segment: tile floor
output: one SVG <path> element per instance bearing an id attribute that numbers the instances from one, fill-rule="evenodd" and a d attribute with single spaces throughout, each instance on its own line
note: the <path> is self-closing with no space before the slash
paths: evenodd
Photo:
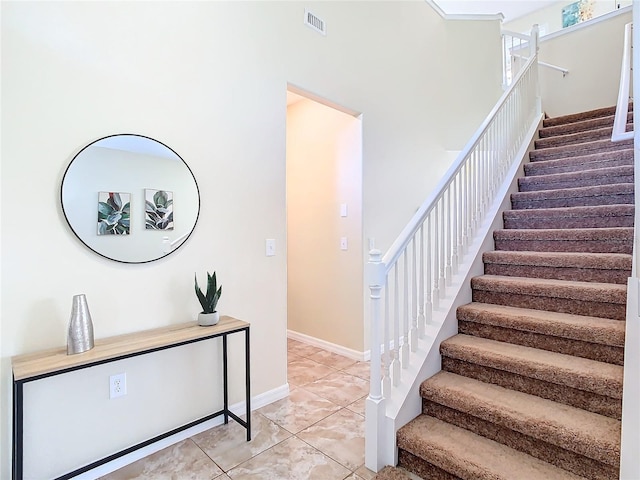
<path id="1" fill-rule="evenodd" d="M 252 412 L 252 442 L 246 442 L 245 430 L 233 421 L 210 429 L 149 456 L 101 478 L 101 480 L 160 480 L 165 479 L 192 480 L 262 480 L 370 480 L 376 475 L 364 466 L 364 411 L 369 382 L 369 363 L 359 362 L 294 340 L 288 339 L 288 379 L 290 387 L 290 396 Z"/>

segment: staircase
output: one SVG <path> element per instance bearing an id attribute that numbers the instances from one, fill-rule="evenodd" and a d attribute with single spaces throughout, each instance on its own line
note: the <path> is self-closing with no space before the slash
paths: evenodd
<path id="1" fill-rule="evenodd" d="M 423 413 L 399 430 L 397 437 L 399 466 L 424 479 L 613 479 L 619 476 L 621 413 L 627 277 L 631 274 L 634 208 L 633 183 L 633 141 L 610 143 L 613 107 L 545 120 L 523 178 L 518 180 L 519 192 L 512 195 L 512 210 L 504 213 L 504 229 L 494 231 L 495 251 L 484 253 L 485 274 L 471 280 L 473 302 L 458 308 L 458 334 L 441 343 L 442 371 L 422 383 Z M 385 469 L 377 478 L 405 478 L 401 470 Z"/>

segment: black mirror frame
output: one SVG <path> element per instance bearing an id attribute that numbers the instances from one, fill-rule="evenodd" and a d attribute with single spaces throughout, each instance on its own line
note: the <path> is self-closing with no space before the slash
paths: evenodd
<path id="1" fill-rule="evenodd" d="M 198 222 L 201 208 L 201 202 L 199 186 L 191 168 L 177 152 L 167 145 L 151 137 L 139 134 L 123 133 L 104 136 L 89 143 L 76 153 L 65 169 L 60 186 L 60 203 L 64 217 L 68 226 L 78 240 L 90 250 L 103 258 L 121 263 L 130 264 L 145 264 L 165 258 L 173 253 L 183 246 L 192 234 Z M 64 206 L 63 192 L 65 180 L 70 169 L 76 159 L 88 148 L 103 140 L 122 135 L 139 137 L 157 143 L 161 145 L 173 153 L 184 165 L 193 179 L 197 194 L 197 210 L 193 225 L 189 232 L 181 240 L 179 244 L 162 255 L 148 260 L 136 261 L 129 261 L 111 257 L 100 252 L 93 248 L 84 241 L 74 228 L 68 216 Z"/>

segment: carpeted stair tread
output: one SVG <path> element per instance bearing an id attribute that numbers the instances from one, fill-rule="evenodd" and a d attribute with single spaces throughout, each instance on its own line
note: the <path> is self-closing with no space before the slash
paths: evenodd
<path id="1" fill-rule="evenodd" d="M 537 190 L 511 193 L 512 210 L 540 208 L 557 208 L 577 206 L 615 205 L 624 204 L 634 204 L 634 183 L 623 183 L 619 184 L 605 184 L 605 185 L 555 189 L 551 190 Z"/>
<path id="2" fill-rule="evenodd" d="M 632 254 L 634 229 L 631 225 L 631 227 L 591 228 L 555 229 L 496 229 L 493 234 L 496 250 L 502 250 L 551 251 L 562 252 L 607 252 Z"/>
<path id="3" fill-rule="evenodd" d="M 633 148 L 626 148 L 624 149 L 586 155 L 575 156 L 553 160 L 540 161 L 532 163 L 525 163 L 524 170 L 526 176 L 545 175 L 549 174 L 564 173 L 575 171 L 582 171 L 594 169 L 628 165 L 633 166 L 634 154 Z"/>
<path id="4" fill-rule="evenodd" d="M 547 190 L 605 185 L 614 184 L 634 183 L 634 166 L 616 166 L 589 170 L 578 172 L 572 172 L 523 177 L 518 179 L 519 192 L 527 192 L 541 190 Z"/>
<path id="5" fill-rule="evenodd" d="M 508 210 L 503 213 L 504 228 L 509 229 L 517 229 L 521 228 L 530 229 L 540 228 L 545 229 L 597 228 L 614 227 L 632 227 L 634 223 L 634 205 L 622 204 L 624 205 L 603 205 L 536 209 Z"/>
<path id="6" fill-rule="evenodd" d="M 440 350 L 443 356 L 493 369 L 501 370 L 522 376 L 616 399 L 622 399 L 622 390 L 623 370 L 621 366 L 553 352 L 462 334 L 458 334 L 441 343 Z"/>
<path id="7" fill-rule="evenodd" d="M 605 464 L 615 466 L 619 465 L 621 422 L 611 418 L 521 392 L 519 392 L 447 372 L 442 371 L 420 384 L 420 394 L 424 399 L 484 420 L 581 455 Z"/>
<path id="8" fill-rule="evenodd" d="M 426 415 L 420 415 L 398 431 L 398 447 L 403 449 L 450 473 L 456 478 L 467 480 L 511 480 L 515 479 L 540 480 L 579 480 L 584 478 L 576 475 L 494 441 Z"/>
<path id="9" fill-rule="evenodd" d="M 551 296 L 559 298 L 568 298 L 585 301 L 596 301 L 621 304 L 626 304 L 626 286 L 604 283 L 579 282 L 548 279 L 535 279 L 523 277 L 515 277 L 491 275 L 481 275 L 471 279 L 472 288 L 476 290 L 487 290 L 496 292 L 515 293 L 524 293 L 539 296 Z"/>
<path id="10" fill-rule="evenodd" d="M 627 254 L 589 253 L 565 252 L 492 251 L 483 253 L 483 261 L 485 265 L 485 274 L 525 277 L 554 278 L 560 280 L 574 280 L 588 282 L 598 282 L 626 284 L 631 272 L 632 256 Z"/>
<path id="11" fill-rule="evenodd" d="M 600 139 L 610 139 L 612 134 L 613 129 L 611 124 L 611 126 L 596 128 L 584 131 L 579 131 L 546 137 L 535 140 L 534 143 L 536 149 L 541 149 L 565 145 L 572 145 Z"/>
<path id="12" fill-rule="evenodd" d="M 536 333 L 605 345 L 623 347 L 625 340 L 625 321 L 539 310 L 475 302 L 458 307 L 457 312 L 458 320 L 463 321 L 480 323 L 517 330 Z"/>
<path id="13" fill-rule="evenodd" d="M 615 143 L 608 139 L 601 139 L 583 143 L 577 144 L 554 147 L 531 151 L 529 157 L 531 162 L 550 160 L 564 158 L 574 156 L 578 150 L 583 155 L 620 150 L 633 147 L 633 139 L 620 141 Z"/>
<path id="14" fill-rule="evenodd" d="M 503 263 L 519 265 L 541 265 L 554 267 L 571 266 L 571 267 L 601 269 L 620 269 L 631 270 L 632 256 L 627 254 L 589 253 L 563 252 L 537 252 L 515 251 L 490 251 L 484 253 L 483 258 L 484 262 Z"/>
<path id="15" fill-rule="evenodd" d="M 417 478 L 406 471 L 402 469 L 390 466 L 386 466 L 377 473 L 373 480 L 412 480 Z"/>
<path id="16" fill-rule="evenodd" d="M 616 106 L 610 106 L 582 112 L 574 113 L 555 117 L 545 118 L 543 121 L 543 127 L 548 127 L 579 122 L 591 119 L 615 115 L 616 110 Z M 629 102 L 628 112 L 633 112 L 633 103 Z"/>
<path id="17" fill-rule="evenodd" d="M 606 283 L 587 282 L 491 275 L 484 275 L 471 278 L 472 296 L 472 301 L 477 302 L 501 304 L 524 308 L 533 308 L 544 310 L 622 320 L 626 319 L 626 286 Z"/>
<path id="18" fill-rule="evenodd" d="M 604 127 L 612 127 L 615 119 L 615 115 L 608 115 L 595 118 L 588 119 L 571 123 L 567 123 L 559 125 L 541 128 L 539 131 L 539 137 L 544 138 L 558 135 L 562 135 Z M 633 123 L 633 113 L 629 112 L 627 115 L 627 124 Z"/>

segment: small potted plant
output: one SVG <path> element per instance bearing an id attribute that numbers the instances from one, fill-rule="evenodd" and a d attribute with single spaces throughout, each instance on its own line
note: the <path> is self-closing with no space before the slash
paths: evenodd
<path id="1" fill-rule="evenodd" d="M 195 277 L 195 292 L 202 307 L 202 311 L 198 316 L 198 324 L 201 326 L 211 326 L 217 324 L 219 320 L 219 313 L 215 310 L 222 293 L 222 286 L 217 287 L 216 272 L 214 271 L 213 276 L 207 272 L 207 287 L 206 294 L 203 294 L 198 284 L 197 275 Z"/>

